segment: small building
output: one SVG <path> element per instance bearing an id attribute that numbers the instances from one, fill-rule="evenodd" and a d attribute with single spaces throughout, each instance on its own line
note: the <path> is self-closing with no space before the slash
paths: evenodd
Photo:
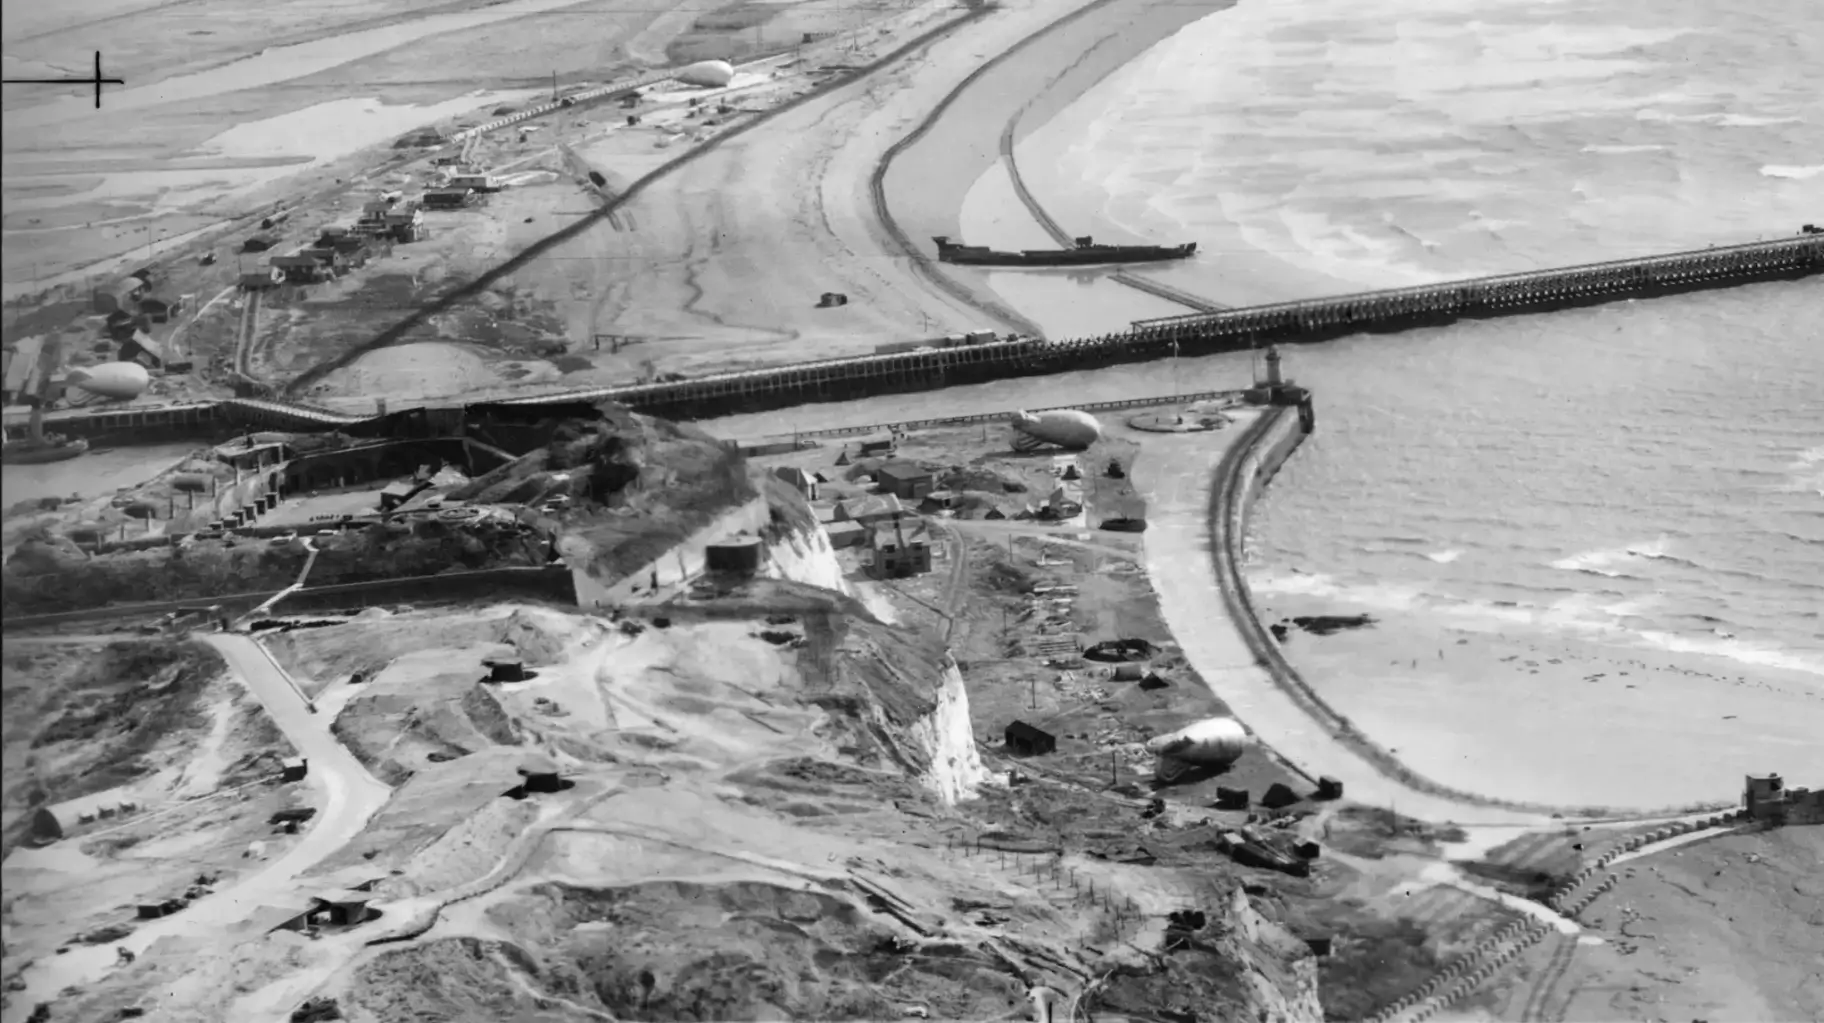
<path id="1" fill-rule="evenodd" d="M 835 506 L 835 521 L 851 521 L 871 525 L 900 518 L 907 513 L 897 497 L 891 494 L 873 494 L 839 502 Z"/>
<path id="2" fill-rule="evenodd" d="M 183 298 L 167 299 L 148 297 L 139 301 L 139 309 L 155 323 L 166 323 L 181 312 L 184 305 Z"/>
<path id="3" fill-rule="evenodd" d="M 1746 814 L 1750 819 L 1767 823 L 1773 826 L 1824 823 L 1824 791 L 1815 791 L 1805 788 L 1787 788 L 1779 774 L 1773 774 L 1763 777 L 1748 776 L 1745 781 L 1744 802 Z"/>
<path id="4" fill-rule="evenodd" d="M 1344 790 L 1343 782 L 1335 777 L 1326 775 L 1319 778 L 1315 798 L 1319 800 L 1336 800 L 1342 798 Z"/>
<path id="5" fill-rule="evenodd" d="M 401 506 L 423 489 L 419 482 L 400 480 L 388 484 L 380 491 L 380 510 L 384 512 L 391 511 Z"/>
<path id="6" fill-rule="evenodd" d="M 844 521 L 828 523 L 824 528 L 833 549 L 864 546 L 869 533 L 868 527 L 860 523 Z"/>
<path id="7" fill-rule="evenodd" d="M 1052 753 L 1056 747 L 1056 738 L 1052 734 L 1019 720 L 1007 725 L 1004 734 L 1007 751 L 1017 756 L 1040 756 Z"/>
<path id="8" fill-rule="evenodd" d="M 870 567 L 871 574 L 878 579 L 900 578 L 927 573 L 931 568 L 930 536 L 922 522 L 915 521 L 909 529 L 903 519 L 894 519 L 891 524 L 874 529 L 870 535 L 871 562 Z"/>
<path id="9" fill-rule="evenodd" d="M 317 283 L 334 277 L 331 268 L 311 256 L 298 253 L 275 256 L 270 259 L 272 267 L 280 272 L 287 283 L 298 284 Z"/>
<path id="10" fill-rule="evenodd" d="M 243 290 L 254 291 L 270 289 L 276 287 L 285 280 L 285 273 L 277 267 L 267 266 L 257 270 L 240 273 L 237 285 Z"/>
<path id="11" fill-rule="evenodd" d="M 321 892 L 313 897 L 312 915 L 321 914 L 328 923 L 335 926 L 353 926 L 368 919 L 369 913 L 368 905 L 372 898 L 371 893 L 342 889 Z"/>
<path id="12" fill-rule="evenodd" d="M 346 227 L 325 228 L 325 233 L 319 236 L 313 249 L 331 249 L 343 255 L 350 265 L 359 265 L 359 261 L 364 261 L 369 242 L 363 235 L 351 232 Z M 329 231 L 339 231 L 339 234 L 330 234 Z"/>
<path id="13" fill-rule="evenodd" d="M 122 343 L 118 355 L 119 361 L 139 363 L 149 369 L 161 369 L 166 367 L 167 357 L 162 345 L 142 331 L 136 331 L 133 335 Z"/>
<path id="14" fill-rule="evenodd" d="M 812 512 L 817 522 L 826 526 L 843 520 L 838 517 L 838 503 L 823 504 L 814 502 L 811 507 Z"/>
<path id="15" fill-rule="evenodd" d="M 33 836 L 44 842 L 55 841 L 69 836 L 82 828 L 100 821 L 130 814 L 139 807 L 137 792 L 131 788 L 123 787 L 104 791 L 59 803 L 40 806 L 33 813 L 31 829 Z"/>
<path id="16" fill-rule="evenodd" d="M 288 900 L 280 905 L 262 905 L 245 919 L 243 925 L 247 931 L 260 935 L 269 934 L 278 931 L 301 931 L 305 929 L 312 908 L 306 903 Z"/>
<path id="17" fill-rule="evenodd" d="M 426 232 L 422 210 L 419 205 L 415 203 L 394 208 L 383 215 L 380 222 L 384 227 L 384 232 L 400 243 L 408 243 L 420 240 L 426 236 Z"/>
<path id="18" fill-rule="evenodd" d="M 919 512 L 932 513 L 944 511 L 954 511 L 963 506 L 963 495 L 950 490 L 934 490 L 925 495 L 918 508 Z"/>
<path id="19" fill-rule="evenodd" d="M 308 771 L 308 759 L 301 757 L 289 757 L 281 760 L 281 782 L 295 782 L 303 780 L 306 776 Z"/>
<path id="20" fill-rule="evenodd" d="M 885 438 L 873 438 L 861 440 L 859 444 L 858 457 L 876 457 L 889 456 L 894 453 L 896 445 L 895 439 L 891 437 Z"/>
<path id="21" fill-rule="evenodd" d="M 875 475 L 881 490 L 904 500 L 919 500 L 936 489 L 935 478 L 932 472 L 908 461 L 893 461 L 882 464 Z"/>
<path id="22" fill-rule="evenodd" d="M 746 535 L 729 538 L 707 546 L 705 550 L 705 567 L 707 571 L 742 576 L 752 576 L 758 573 L 765 559 L 765 547 L 758 538 Z"/>
<path id="23" fill-rule="evenodd" d="M 555 763 L 542 757 L 531 757 L 516 770 L 522 777 L 525 791 L 529 793 L 550 793 L 560 791 L 562 787 L 559 767 Z"/>
<path id="24" fill-rule="evenodd" d="M 1064 483 L 1055 489 L 1048 499 L 1046 505 L 1046 512 L 1057 518 L 1072 518 L 1084 511 L 1084 504 L 1081 488 L 1071 483 Z"/>
<path id="25" fill-rule="evenodd" d="M 314 260 L 321 264 L 333 275 L 340 275 L 349 269 L 349 259 L 347 254 L 334 246 L 319 246 L 302 247 L 297 254 Z"/>
<path id="26" fill-rule="evenodd" d="M 489 669 L 489 677 L 485 680 L 492 683 L 523 682 L 527 677 L 523 661 L 507 659 L 489 659 L 483 661 L 483 666 Z"/>
<path id="27" fill-rule="evenodd" d="M 819 483 L 810 474 L 800 467 L 790 466 L 781 466 L 774 469 L 774 476 L 796 489 L 809 501 L 817 501 L 819 494 Z"/>
<path id="28" fill-rule="evenodd" d="M 135 303 L 146 291 L 146 282 L 138 277 L 125 277 L 96 289 L 93 295 L 94 309 L 100 313 L 110 313 L 118 311 L 132 312 Z"/>
<path id="29" fill-rule="evenodd" d="M 1275 782 L 1265 791 L 1260 800 L 1260 805 L 1269 809 L 1283 809 L 1299 802 L 1300 798 L 1286 784 L 1279 782 Z"/>
<path id="30" fill-rule="evenodd" d="M 423 207 L 434 209 L 450 209 L 467 207 L 471 201 L 471 190 L 467 188 L 445 188 L 428 190 L 423 195 Z"/>
<path id="31" fill-rule="evenodd" d="M 499 182 L 493 175 L 478 171 L 460 171 L 450 176 L 449 185 L 452 189 L 465 189 L 481 192 L 491 192 L 500 190 Z"/>

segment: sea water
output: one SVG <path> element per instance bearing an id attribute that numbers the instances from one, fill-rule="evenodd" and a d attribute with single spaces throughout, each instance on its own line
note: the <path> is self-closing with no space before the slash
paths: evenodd
<path id="1" fill-rule="evenodd" d="M 1528 742 L 1546 742 L 1589 693 L 1691 705 L 1721 745 L 1753 751 L 1803 784 L 1824 769 L 1824 745 L 1773 749 L 1731 705 L 1741 691 L 1774 689 L 1824 727 L 1824 283 L 1811 279 L 1284 349 L 1290 374 L 1316 391 L 1319 429 L 1275 481 L 1253 519 L 1249 579 L 1269 614 L 1369 612 L 1379 624 L 1352 637 L 1291 636 L 1287 653 L 1332 701 L 1389 744 L 1421 745 L 1415 731 L 1458 728 L 1492 697 L 1477 685 L 1551 690 Z M 1824 9 L 1811 0 L 1670 5 L 1632 0 L 1243 0 L 1177 34 L 1101 84 L 1044 130 L 1073 133 L 1053 171 L 1096 190 L 1102 218 L 1143 238 L 1214 240 L 1213 250 L 1161 278 L 1212 295 L 1245 279 L 1282 281 L 1275 299 L 1409 284 L 1790 235 L 1805 221 L 1824 222 L 1824 97 L 1808 56 L 1824 51 Z M 1440 775 L 1475 758 L 1518 753 L 1495 720 L 1414 766 Z M 1498 795 L 1567 799 L 1577 780 L 1537 785 L 1487 777 Z M 1654 665 L 1698 680 L 1678 688 L 1650 680 Z M 1719 777 L 1702 785 L 1707 797 L 1740 782 Z M 1674 770 L 1670 762 L 1636 764 L 1643 774 Z M 1400 690 L 1408 668 L 1430 681 Z M 1652 795 L 1691 790 L 1686 777 Z M 1482 662 L 1459 650 L 1473 636 Z"/>

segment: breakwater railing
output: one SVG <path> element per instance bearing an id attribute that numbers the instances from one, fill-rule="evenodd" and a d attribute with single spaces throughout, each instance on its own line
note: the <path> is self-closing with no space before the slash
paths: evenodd
<path id="1" fill-rule="evenodd" d="M 1491 980 L 1523 953 L 1557 929 L 1551 923 L 1536 921 L 1513 921 L 1460 956 L 1417 987 L 1368 1019 L 1367 1023 L 1391 1023 L 1423 1020 L 1445 1009 Z M 1733 827 L 1747 818 L 1740 810 L 1676 822 L 1633 835 L 1613 846 L 1560 886 L 1544 901 L 1547 906 L 1567 918 L 1575 919 L 1599 897 L 1617 886 L 1623 878 L 1605 869 L 1619 857 L 1646 846 L 1702 831 Z M 1562 972 L 1575 948 L 1574 938 L 1568 933 L 1561 941 L 1546 976 Z M 1594 887 L 1573 900 L 1570 896 L 1579 887 L 1600 876 Z"/>
<path id="2" fill-rule="evenodd" d="M 1216 470 L 1210 496 L 1209 527 L 1219 589 L 1230 618 L 1257 663 L 1280 690 L 1312 718 L 1383 775 L 1413 790 L 1468 805 L 1507 809 L 1523 813 L 1606 820 L 1650 819 L 1684 813 L 1716 812 L 1729 809 L 1732 804 L 1708 804 L 1651 811 L 1592 806 L 1572 807 L 1491 797 L 1447 786 L 1417 773 L 1361 731 L 1351 720 L 1334 708 L 1293 667 L 1261 621 L 1241 569 L 1247 515 L 1260 489 L 1303 439 L 1310 416 L 1301 409 L 1277 406 L 1266 408 L 1224 454 Z"/>
<path id="3" fill-rule="evenodd" d="M 1824 236 L 1802 236 L 1646 257 L 1610 261 L 1311 300 L 1135 321 L 1132 332 L 1138 337 L 1204 341 L 1248 336 L 1262 341 L 1305 340 L 1447 322 L 1460 318 L 1484 318 L 1718 287 L 1763 280 L 1790 279 L 1824 272 Z"/>

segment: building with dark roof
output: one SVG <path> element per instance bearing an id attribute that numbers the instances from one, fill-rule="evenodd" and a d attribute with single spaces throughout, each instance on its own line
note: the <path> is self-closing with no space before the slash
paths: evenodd
<path id="1" fill-rule="evenodd" d="M 1007 751 L 1018 756 L 1040 756 L 1056 751 L 1056 737 L 1019 719 L 1007 725 L 1004 734 Z"/>
<path id="2" fill-rule="evenodd" d="M 935 477 L 932 472 L 908 461 L 892 461 L 881 465 L 876 473 L 877 483 L 882 492 L 891 494 L 903 500 L 919 500 L 936 489 Z"/>

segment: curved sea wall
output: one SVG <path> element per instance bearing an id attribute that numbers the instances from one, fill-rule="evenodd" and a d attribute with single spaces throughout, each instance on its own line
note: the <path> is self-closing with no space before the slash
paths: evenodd
<path id="1" fill-rule="evenodd" d="M 1320 725 L 1339 738 L 1384 775 L 1416 791 L 1469 804 L 1540 814 L 1557 814 L 1587 818 L 1640 818 L 1651 814 L 1639 810 L 1589 806 L 1569 807 L 1494 798 L 1453 788 L 1416 773 L 1359 730 L 1348 718 L 1327 703 L 1286 659 L 1280 647 L 1260 619 L 1243 572 L 1247 519 L 1259 494 L 1315 426 L 1308 395 L 1298 407 L 1269 406 L 1237 439 L 1218 465 L 1211 490 L 1210 523 L 1212 556 L 1226 611 L 1259 666 L 1268 673 L 1274 683 Z M 1703 805 L 1656 812 L 1652 815 L 1727 809 L 1733 804 Z"/>

